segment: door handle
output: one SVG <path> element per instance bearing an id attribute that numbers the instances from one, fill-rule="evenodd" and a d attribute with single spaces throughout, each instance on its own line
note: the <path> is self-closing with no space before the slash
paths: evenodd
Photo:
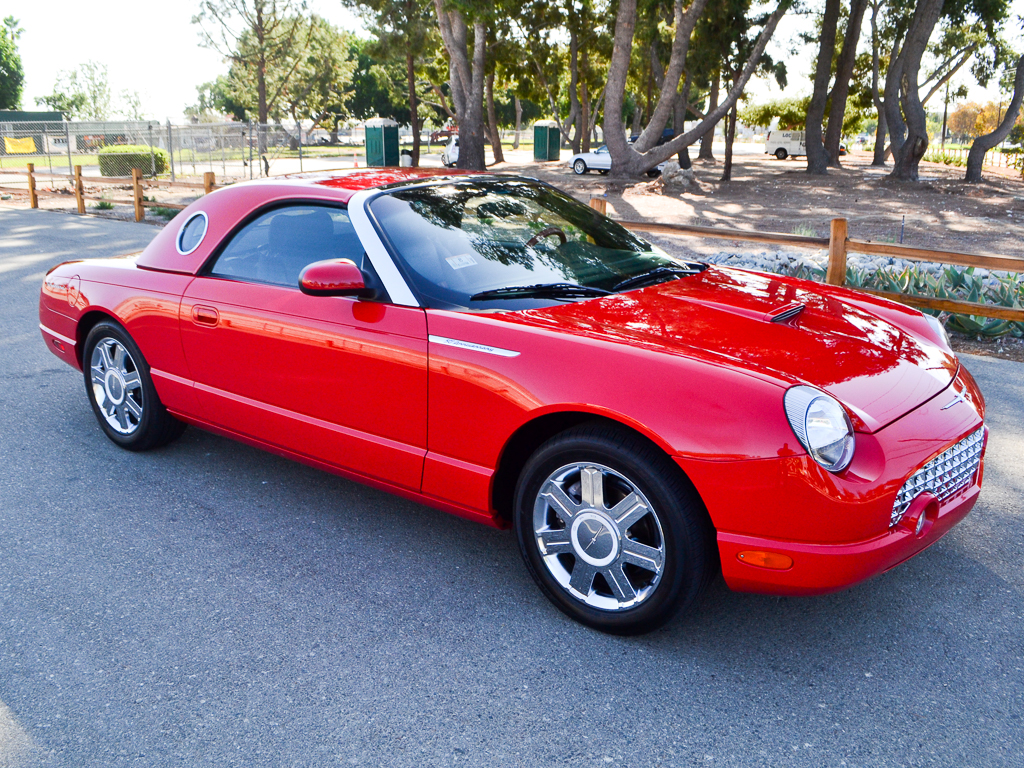
<path id="1" fill-rule="evenodd" d="M 192 309 L 192 319 L 195 324 L 204 326 L 213 327 L 217 326 L 219 319 L 219 313 L 215 308 L 201 305 L 194 305 Z"/>

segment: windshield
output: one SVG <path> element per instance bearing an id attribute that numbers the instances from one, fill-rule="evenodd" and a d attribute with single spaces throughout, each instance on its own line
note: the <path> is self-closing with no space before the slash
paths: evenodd
<path id="1" fill-rule="evenodd" d="M 370 207 L 403 264 L 404 270 L 425 306 L 438 308 L 493 309 L 519 309 L 577 300 L 620 289 L 622 282 L 657 269 L 658 281 L 673 278 L 673 270 L 694 270 L 694 264 L 676 260 L 590 208 L 548 186 L 526 179 L 488 179 L 451 180 L 433 185 L 390 192 L 372 200 Z M 547 289 L 532 291 L 502 291 L 526 286 Z"/>

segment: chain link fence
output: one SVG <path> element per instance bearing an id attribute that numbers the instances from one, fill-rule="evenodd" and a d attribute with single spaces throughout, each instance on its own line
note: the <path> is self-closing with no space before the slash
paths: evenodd
<path id="1" fill-rule="evenodd" d="M 12 174 L 23 175 L 28 163 L 32 163 L 37 173 L 71 177 L 75 166 L 83 166 L 83 175 L 127 179 L 136 168 L 146 177 L 174 180 L 201 179 L 206 172 L 212 172 L 225 182 L 293 172 L 301 169 L 303 151 L 299 128 L 275 124 L 240 123 L 175 125 L 153 121 L 136 122 L 0 122 L 0 176 L 7 176 L 0 183 L 13 182 Z M 303 132 L 302 140 L 307 143 L 311 138 Z"/>

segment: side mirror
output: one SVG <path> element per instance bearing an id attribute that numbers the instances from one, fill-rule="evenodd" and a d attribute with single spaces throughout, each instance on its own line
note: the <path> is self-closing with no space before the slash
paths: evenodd
<path id="1" fill-rule="evenodd" d="M 311 263 L 305 267 L 299 276 L 299 287 L 304 294 L 315 296 L 354 296 L 364 298 L 373 298 L 376 293 L 374 289 L 367 287 L 361 270 L 350 259 L 332 259 Z"/>

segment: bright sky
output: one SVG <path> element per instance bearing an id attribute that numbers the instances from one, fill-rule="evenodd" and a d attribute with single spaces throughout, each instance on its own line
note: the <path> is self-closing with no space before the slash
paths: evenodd
<path id="1" fill-rule="evenodd" d="M 109 0 L 99 4 L 73 0 L 32 0 L 28 2 L 0 0 L 0 18 L 13 14 L 24 31 L 18 42 L 26 78 L 22 101 L 23 109 L 37 109 L 34 99 L 51 93 L 59 71 L 73 69 L 88 59 L 106 65 L 115 109 L 122 91 L 138 91 L 145 113 L 159 120 L 180 121 L 185 107 L 197 101 L 196 87 L 228 71 L 220 55 L 200 45 L 199 27 L 190 21 L 199 8 L 199 0 Z M 339 27 L 350 30 L 361 28 L 360 20 L 338 0 L 311 0 L 312 9 Z"/>
<path id="2" fill-rule="evenodd" d="M 198 0 L 110 0 L 100 5 L 74 0 L 47 0 L 31 2 L 0 1 L 0 18 L 12 14 L 19 20 L 24 31 L 19 43 L 26 79 L 22 108 L 35 109 L 34 98 L 50 94 L 59 71 L 72 69 L 88 59 L 106 65 L 116 108 L 121 91 L 138 91 L 145 111 L 156 119 L 179 121 L 186 106 L 196 101 L 196 86 L 228 70 L 218 53 L 200 46 L 199 28 L 190 21 L 199 6 Z M 808 16 L 785 16 L 768 49 L 774 57 L 788 60 L 790 84 L 784 95 L 805 95 L 810 92 L 809 76 L 816 52 L 813 47 L 799 43 L 798 32 L 811 26 Z M 313 9 L 341 28 L 351 30 L 362 29 L 361 21 L 338 0 L 311 0 Z M 983 92 L 963 69 L 958 78 L 973 87 L 970 98 L 977 101 L 997 100 L 1000 96 L 993 88 Z M 779 96 L 777 85 L 755 82 L 748 88 L 755 101 Z M 1024 0 L 1010 0 L 1014 15 L 1024 15 Z M 1023 48 L 1018 22 L 1006 31 Z"/>

